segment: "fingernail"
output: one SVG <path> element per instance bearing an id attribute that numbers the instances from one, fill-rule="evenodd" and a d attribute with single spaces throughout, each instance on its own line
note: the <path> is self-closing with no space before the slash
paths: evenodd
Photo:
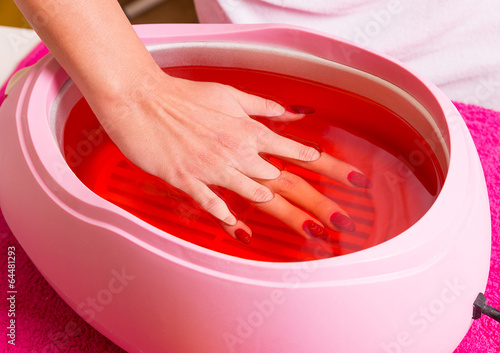
<path id="1" fill-rule="evenodd" d="M 306 220 L 303 224 L 302 228 L 308 235 L 321 238 L 323 239 L 327 239 L 329 235 L 325 228 L 321 226 L 315 222 L 311 220 Z"/>
<path id="2" fill-rule="evenodd" d="M 358 187 L 362 187 L 368 189 L 373 187 L 373 182 L 364 175 L 360 173 L 355 171 L 351 171 L 348 175 L 347 178 L 350 183 Z"/>
<path id="3" fill-rule="evenodd" d="M 249 244 L 251 240 L 251 238 L 250 234 L 243 229 L 241 228 L 239 228 L 235 230 L 235 234 L 236 238 L 245 244 Z"/>
<path id="4" fill-rule="evenodd" d="M 315 112 L 315 109 L 312 107 L 305 106 L 301 105 L 290 105 L 286 107 L 286 109 L 287 111 L 299 114 L 311 114 Z"/>
<path id="5" fill-rule="evenodd" d="M 333 225 L 340 229 L 345 230 L 351 232 L 355 231 L 356 227 L 352 220 L 348 217 L 344 215 L 339 212 L 335 212 L 330 216 L 330 220 Z"/>

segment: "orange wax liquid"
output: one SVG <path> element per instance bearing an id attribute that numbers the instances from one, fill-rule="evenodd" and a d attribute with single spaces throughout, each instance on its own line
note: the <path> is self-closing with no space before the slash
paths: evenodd
<path id="1" fill-rule="evenodd" d="M 262 118 L 256 118 L 278 133 L 319 147 L 324 151 L 357 167 L 373 181 L 374 187 L 368 190 L 343 186 L 327 178 L 284 162 L 285 169 L 302 177 L 322 193 L 336 202 L 347 211 L 356 225 L 356 231 L 351 233 L 329 230 L 329 240 L 305 239 L 291 230 L 283 223 L 259 211 L 251 204 L 232 192 L 217 188 L 235 214 L 249 225 L 254 233 L 251 243 L 246 245 L 230 237 L 219 226 L 218 221 L 201 209 L 190 197 L 158 178 L 144 172 L 127 160 L 105 133 L 84 99 L 78 102 L 69 115 L 64 132 L 64 153 L 69 166 L 87 187 L 101 197 L 165 232 L 198 245 L 219 252 L 252 260 L 285 262 L 310 260 L 342 255 L 365 249 L 393 238 L 419 220 L 430 207 L 440 191 L 444 178 L 436 157 L 426 142 L 408 123 L 388 109 L 368 99 L 334 87 L 298 78 L 266 72 L 243 69 L 194 66 L 164 69 L 170 75 L 195 80 L 225 83 L 250 93 L 272 99 L 284 105 L 296 104 L 314 107 L 317 111 L 296 122 L 278 123 Z"/>

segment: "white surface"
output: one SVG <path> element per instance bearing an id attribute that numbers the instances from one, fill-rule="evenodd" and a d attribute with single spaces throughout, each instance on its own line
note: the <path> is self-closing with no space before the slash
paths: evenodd
<path id="1" fill-rule="evenodd" d="M 3 26 L 0 26 L 0 85 L 3 85 L 20 61 L 41 41 L 33 30 L 16 28 Z"/>
<path id="2" fill-rule="evenodd" d="M 202 23 L 226 22 L 233 23 L 287 23 L 315 29 L 353 41 L 389 55 L 403 62 L 433 82 L 451 99 L 494 109 L 500 111 L 500 46 L 498 42 L 500 35 L 500 1 L 496 0 L 471 1 L 467 0 L 307 0 L 195 0 L 198 17 Z"/>

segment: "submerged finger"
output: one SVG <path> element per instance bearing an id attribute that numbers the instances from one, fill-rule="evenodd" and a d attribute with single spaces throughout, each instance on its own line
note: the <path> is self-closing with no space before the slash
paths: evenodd
<path id="1" fill-rule="evenodd" d="M 372 181 L 357 168 L 322 151 L 320 156 L 317 160 L 306 162 L 287 158 L 288 161 L 305 169 L 318 173 L 347 186 L 366 188 L 368 189 L 373 187 Z"/>
<path id="2" fill-rule="evenodd" d="M 232 225 L 228 225 L 227 223 L 221 222 L 221 226 L 230 236 L 239 241 L 245 244 L 249 244 L 251 241 L 252 236 L 252 232 L 250 228 L 243 222 L 239 219 L 236 224 Z"/>
<path id="3" fill-rule="evenodd" d="M 265 140 L 261 140 L 261 152 L 301 162 L 310 162 L 318 160 L 321 156 L 320 152 L 314 148 L 310 147 L 288 138 L 273 133 Z"/>
<path id="4" fill-rule="evenodd" d="M 236 217 L 231 213 L 225 202 L 206 185 L 202 182 L 196 179 L 192 179 L 183 183 L 182 187 L 178 187 L 192 197 L 203 209 L 218 219 L 229 225 L 235 225 L 237 221 Z"/>
<path id="5" fill-rule="evenodd" d="M 254 202 L 263 202 L 270 201 L 274 196 L 272 192 L 268 188 L 236 170 L 233 170 L 229 178 L 225 178 L 224 182 L 218 183 L 223 187 L 234 192 L 247 199 Z M 280 173 L 278 169 L 278 177 Z"/>
<path id="6" fill-rule="evenodd" d="M 261 181 L 261 184 L 268 187 L 273 192 L 280 195 L 288 200 L 302 209 L 307 211 L 313 215 L 323 224 L 334 230 L 351 232 L 355 230 L 355 225 L 348 215 L 338 204 L 321 193 L 303 179 L 296 175 L 284 170 L 277 179 Z"/>
<path id="7" fill-rule="evenodd" d="M 329 235 L 326 229 L 315 219 L 305 212 L 293 205 L 281 196 L 275 193 L 275 197 L 270 201 L 262 203 L 256 203 L 255 207 L 277 219 L 305 238 L 316 237 L 324 239 L 327 239 Z"/>

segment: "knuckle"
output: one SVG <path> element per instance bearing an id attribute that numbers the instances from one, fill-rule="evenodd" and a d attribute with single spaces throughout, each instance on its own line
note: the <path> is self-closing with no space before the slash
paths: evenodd
<path id="1" fill-rule="evenodd" d="M 263 126 L 262 126 L 260 130 L 257 134 L 257 141 L 262 145 L 266 145 L 270 143 L 274 134 L 272 131 L 267 128 Z"/>
<path id="2" fill-rule="evenodd" d="M 195 160 L 199 161 L 203 166 L 210 168 L 214 167 L 217 163 L 217 156 L 212 152 L 208 151 L 204 150 L 206 151 L 201 151 L 194 153 Z"/>
<path id="3" fill-rule="evenodd" d="M 210 169 L 210 173 L 208 177 L 205 178 L 207 183 L 211 183 L 216 184 L 221 186 L 225 186 L 229 184 L 233 178 L 237 175 L 237 171 L 229 165 L 225 164 L 221 164 L 214 168 Z"/>
<path id="4" fill-rule="evenodd" d="M 200 201 L 200 206 L 208 212 L 212 214 L 216 214 L 220 210 L 222 205 L 221 206 L 222 201 L 217 197 L 212 195 L 204 198 Z"/>
<path id="5" fill-rule="evenodd" d="M 187 189 L 189 184 L 189 174 L 184 170 L 168 170 L 168 168 L 162 168 L 158 176 L 174 186 L 179 188 L 182 189 Z"/>
<path id="6" fill-rule="evenodd" d="M 258 127 L 255 121 L 254 120 L 242 119 L 241 122 L 241 129 L 245 134 L 249 134 L 251 135 L 253 134 L 257 131 Z"/>
<path id="7" fill-rule="evenodd" d="M 221 134 L 217 136 L 216 135 L 216 140 L 220 146 L 228 150 L 232 151 L 236 151 L 240 149 L 242 144 L 239 140 L 229 135 L 225 134 Z"/>
<path id="8" fill-rule="evenodd" d="M 257 153 L 254 147 L 247 145 L 243 145 L 245 146 L 241 146 L 240 150 L 238 152 L 237 161 L 239 166 L 244 165 L 254 165 L 258 162 L 260 161 L 255 158 L 260 158 Z"/>
<path id="9" fill-rule="evenodd" d="M 271 134 L 271 131 L 265 127 L 265 126 L 258 122 L 254 120 L 246 120 L 242 122 L 242 129 L 246 135 L 247 136 L 256 141 L 260 142 L 268 140 Z"/>

